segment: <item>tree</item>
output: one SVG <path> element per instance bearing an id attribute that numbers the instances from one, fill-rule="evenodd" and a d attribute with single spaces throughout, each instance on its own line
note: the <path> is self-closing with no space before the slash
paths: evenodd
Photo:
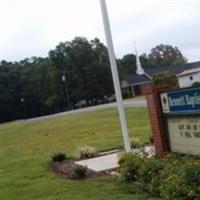
<path id="1" fill-rule="evenodd" d="M 183 64 L 187 62 L 186 58 L 182 55 L 181 51 L 176 47 L 169 45 L 159 44 L 161 45 L 156 46 L 156 47 L 151 49 L 151 53 L 148 56 L 149 62 L 153 65 L 159 65 L 164 66 L 174 64 Z"/>
<path id="2" fill-rule="evenodd" d="M 111 73 L 109 65 L 108 54 L 107 48 L 101 43 L 99 39 L 95 38 L 95 39 L 89 42 L 84 38 L 77 37 L 71 42 L 72 52 L 72 60 L 76 82 L 75 88 L 76 96 L 79 100 L 84 99 L 90 104 L 97 104 L 98 100 L 104 99 L 105 94 L 107 96 L 113 94 L 113 87 Z"/>
<path id="3" fill-rule="evenodd" d="M 108 96 L 114 93 L 114 90 L 112 78 L 110 64 L 108 54 L 108 50 L 106 46 L 102 43 L 100 41 L 98 38 L 94 38 L 96 39 L 90 41 L 94 54 L 95 59 L 94 62 L 95 67 L 96 71 L 96 76 L 98 80 L 99 85 L 101 88 L 101 98 L 106 95 L 107 96 Z"/>
<path id="4" fill-rule="evenodd" d="M 15 119 L 16 115 L 15 112 L 12 111 L 14 107 L 13 105 L 14 99 L 13 95 L 12 95 L 16 90 L 16 88 L 14 88 L 11 81 L 12 81 L 11 76 L 14 78 L 14 73 L 10 71 L 10 67 L 12 64 L 5 61 L 2 61 L 0 67 L 0 114 L 1 112 L 0 119 L 0 123 L 2 120 L 2 122 L 6 121 L 10 119 Z"/>
<path id="5" fill-rule="evenodd" d="M 136 56 L 133 54 L 127 54 L 123 56 L 121 60 L 120 58 L 118 61 L 118 65 L 120 78 L 122 80 L 126 79 L 127 75 L 130 74 L 135 73 L 136 69 Z"/>
<path id="6" fill-rule="evenodd" d="M 113 89 L 111 73 L 109 65 L 108 55 L 107 48 L 101 43 L 99 39 L 95 38 L 94 40 L 89 41 L 85 38 L 81 37 L 77 37 L 70 42 L 61 43 L 55 48 L 57 49 L 49 51 L 49 56 L 52 61 L 56 67 L 60 72 L 60 78 L 63 73 L 66 75 L 66 82 L 69 92 L 70 99 L 74 104 L 79 101 L 84 99 L 90 104 L 97 104 L 98 100 L 102 99 L 106 96 L 113 94 Z"/>
<path id="7" fill-rule="evenodd" d="M 114 93 L 113 84 L 107 48 L 97 37 L 90 41 L 83 37 L 77 37 L 70 41 L 62 42 L 57 45 L 55 49 L 49 51 L 49 56 L 45 58 L 37 57 L 27 58 L 18 62 L 0 61 L 0 122 L 23 118 L 24 112 L 27 117 L 33 117 L 46 114 L 62 111 L 67 108 L 67 91 L 69 95 L 70 103 L 74 105 L 81 100 L 86 100 L 89 105 L 96 104 L 105 100 L 105 96 L 110 96 Z M 121 79 L 126 78 L 128 74 L 136 72 L 136 58 L 134 54 L 126 54 L 123 58 L 118 60 L 119 72 Z M 140 58 L 143 67 L 149 66 L 148 57 L 143 53 Z M 65 75 L 67 81 L 63 82 L 62 75 Z M 171 82 L 171 79 L 166 82 Z"/>

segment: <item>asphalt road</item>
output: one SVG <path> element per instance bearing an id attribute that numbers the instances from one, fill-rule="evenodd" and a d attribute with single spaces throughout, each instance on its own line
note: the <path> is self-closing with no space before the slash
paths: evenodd
<path id="1" fill-rule="evenodd" d="M 77 113 L 88 112 L 99 110 L 111 108 L 116 108 L 117 106 L 116 102 L 112 103 L 104 104 L 101 105 L 93 106 L 85 108 L 73 110 L 71 111 L 67 111 L 50 115 L 49 115 L 28 119 L 25 121 L 35 121 L 45 119 L 52 118 L 54 117 L 68 115 Z M 146 99 L 144 98 L 134 98 L 129 100 L 125 100 L 124 102 L 124 106 L 127 108 L 132 107 L 145 107 L 147 106 Z"/>

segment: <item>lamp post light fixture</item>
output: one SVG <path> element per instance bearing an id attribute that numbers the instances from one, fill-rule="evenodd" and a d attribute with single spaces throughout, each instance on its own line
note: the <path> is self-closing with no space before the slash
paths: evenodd
<path id="1" fill-rule="evenodd" d="M 117 104 L 120 120 L 123 138 L 124 142 L 124 146 L 126 151 L 129 152 L 131 151 L 131 148 L 129 136 L 127 122 L 124 107 L 121 90 L 120 85 L 118 72 L 115 54 L 114 50 L 112 37 L 109 19 L 106 3 L 106 0 L 100 0 L 100 4 L 101 8 L 103 21 L 105 34 L 108 47 L 109 57 L 110 62 L 111 66 L 112 75 L 113 79 L 115 92 L 116 96 Z"/>
<path id="2" fill-rule="evenodd" d="M 64 75 L 62 75 L 62 81 L 65 82 L 66 82 L 66 76 Z"/>
<path id="3" fill-rule="evenodd" d="M 24 98 L 21 98 L 21 103 L 24 103 Z"/>
<path id="4" fill-rule="evenodd" d="M 23 109 L 22 107 L 23 111 L 23 117 L 24 121 L 26 117 L 25 114 L 25 101 L 23 97 L 20 99 L 20 100 L 22 104 Z"/>

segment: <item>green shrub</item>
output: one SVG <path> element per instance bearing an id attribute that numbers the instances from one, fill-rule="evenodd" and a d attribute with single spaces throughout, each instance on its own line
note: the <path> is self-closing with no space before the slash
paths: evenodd
<path id="1" fill-rule="evenodd" d="M 200 82 L 194 82 L 192 85 L 192 87 L 200 87 Z"/>
<path id="2" fill-rule="evenodd" d="M 81 179 L 85 177 L 87 169 L 87 168 L 88 167 L 79 165 L 75 167 L 74 170 L 74 178 L 79 179 Z"/>
<path id="3" fill-rule="evenodd" d="M 138 178 L 138 171 L 140 167 L 142 162 L 143 162 L 143 158 L 141 158 L 141 156 L 137 154 L 131 153 L 124 153 L 120 155 L 119 163 L 120 167 L 120 171 L 122 180 L 126 181 L 127 182 L 132 181 L 136 181 Z"/>
<path id="4" fill-rule="evenodd" d="M 178 80 L 175 74 L 172 73 L 168 71 L 164 72 L 160 72 L 154 75 L 153 78 L 153 83 L 158 86 L 164 85 L 168 85 L 171 89 L 175 89 L 179 88 L 179 85 Z"/>
<path id="5" fill-rule="evenodd" d="M 65 153 L 59 152 L 58 152 L 53 155 L 52 156 L 52 161 L 55 162 L 61 162 L 65 160 L 67 159 L 65 158 L 67 158 Z"/>
<path id="6" fill-rule="evenodd" d="M 148 158 L 144 160 L 144 162 L 139 170 L 139 174 L 140 178 L 141 181 L 147 183 L 151 182 L 153 178 L 159 174 L 160 170 L 162 170 L 164 167 L 164 162 L 163 162 L 160 160 L 158 160 L 154 158 L 149 158 L 148 160 Z"/>
<path id="7" fill-rule="evenodd" d="M 199 189 L 200 183 L 200 162 L 191 161 L 185 162 L 185 161 L 181 159 L 177 160 L 173 160 L 170 164 L 169 162 L 162 172 L 160 176 L 161 183 L 159 188 L 161 197 L 162 197 L 167 200 L 172 200 L 170 199 L 179 200 L 179 199 L 186 200 L 196 200 L 200 199 L 200 187 Z"/>
<path id="8" fill-rule="evenodd" d="M 141 157 L 141 155 L 130 153 L 126 153 L 121 155 L 119 162 L 120 167 L 121 177 L 126 181 L 135 181 L 144 189 L 154 195 L 162 197 L 162 199 L 167 200 L 200 200 L 200 157 L 177 155 L 179 154 L 170 154 L 163 159 L 160 160 L 155 158 Z"/>
<path id="9" fill-rule="evenodd" d="M 131 143 L 132 150 L 133 149 L 144 147 L 144 143 L 142 143 L 140 139 L 136 138 L 132 138 Z"/>
<path id="10" fill-rule="evenodd" d="M 160 170 L 161 171 L 164 167 L 164 162 L 159 162 L 161 161 L 154 158 L 149 158 L 144 155 L 144 153 L 142 157 L 141 154 L 126 153 L 126 154 L 122 156 L 121 160 L 119 161 L 120 165 L 121 176 L 124 181 L 136 181 L 140 185 L 141 189 L 144 189 L 157 196 L 160 194 L 158 189 L 160 185 L 160 178 L 158 175 Z"/>
<path id="11" fill-rule="evenodd" d="M 93 157 L 97 155 L 97 150 L 93 147 L 86 145 L 82 147 L 77 150 L 75 155 L 77 159 L 85 159 Z"/>
<path id="12" fill-rule="evenodd" d="M 184 179 L 183 179 L 185 183 L 187 183 L 189 190 L 189 194 L 187 191 L 187 197 L 192 197 L 198 199 L 196 198 L 200 199 L 200 164 L 197 164 L 193 163 L 191 164 L 185 168 Z"/>

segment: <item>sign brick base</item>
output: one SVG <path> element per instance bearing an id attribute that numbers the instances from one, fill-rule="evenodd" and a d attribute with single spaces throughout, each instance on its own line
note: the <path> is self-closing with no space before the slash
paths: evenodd
<path id="1" fill-rule="evenodd" d="M 156 152 L 156 155 L 159 157 L 163 157 L 169 150 L 168 142 L 167 140 L 167 136 L 165 128 L 165 121 L 163 118 L 161 105 L 160 98 L 160 92 L 164 92 L 170 89 L 166 86 L 158 87 L 154 85 L 144 85 L 142 88 L 142 92 L 145 96 L 146 94 L 148 109 L 149 117 L 151 125 L 152 135 L 155 148 Z"/>

